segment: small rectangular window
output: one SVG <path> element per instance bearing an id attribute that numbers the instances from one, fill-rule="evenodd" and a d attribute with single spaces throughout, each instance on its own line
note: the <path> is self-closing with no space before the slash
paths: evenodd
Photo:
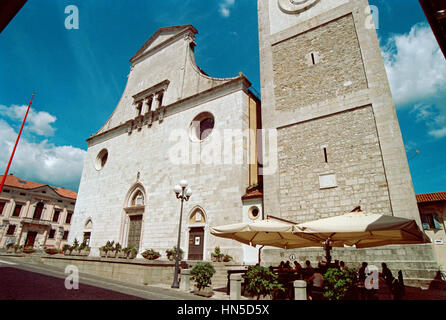
<path id="1" fill-rule="evenodd" d="M 68 239 L 68 237 L 69 231 L 64 231 L 63 238 L 61 239 L 66 240 Z"/>
<path id="2" fill-rule="evenodd" d="M 7 235 L 14 235 L 16 227 L 16 225 L 9 225 L 7 232 Z"/>
<path id="3" fill-rule="evenodd" d="M 0 215 L 2 215 L 4 210 L 6 206 L 6 202 L 2 202 L 4 201 L 0 202 Z"/>
<path id="4" fill-rule="evenodd" d="M 53 230 L 50 230 L 48 238 L 50 239 L 54 239 L 55 237 L 56 230 L 55 229 L 51 229 Z"/>
<path id="5" fill-rule="evenodd" d="M 56 210 L 54 213 L 53 218 L 52 222 L 53 220 L 53 222 L 57 222 L 59 221 L 60 211 L 61 210 Z"/>
<path id="6" fill-rule="evenodd" d="M 65 223 L 68 224 L 72 223 L 71 222 L 72 214 L 73 214 L 72 212 L 68 212 L 67 215 Z"/>
<path id="7" fill-rule="evenodd" d="M 311 53 L 311 56 L 313 65 L 317 64 L 316 63 L 315 61 L 315 57 L 314 53 Z"/>
<path id="8" fill-rule="evenodd" d="M 16 204 L 14 211 L 12 216 L 15 217 L 20 217 L 20 214 L 22 209 L 22 205 L 20 204 Z"/>
<path id="9" fill-rule="evenodd" d="M 328 159 L 327 148 L 323 148 L 324 152 L 324 158 L 326 163 L 328 163 Z"/>

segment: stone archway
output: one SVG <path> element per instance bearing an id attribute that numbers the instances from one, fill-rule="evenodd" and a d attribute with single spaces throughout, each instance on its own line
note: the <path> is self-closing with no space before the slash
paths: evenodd
<path id="1" fill-rule="evenodd" d="M 144 188 L 139 182 L 131 188 L 127 195 L 124 207 L 122 232 L 121 241 L 122 245 L 128 247 L 135 247 L 139 251 L 142 247 L 144 214 L 146 205 L 146 193 Z"/>
<path id="2" fill-rule="evenodd" d="M 204 210 L 200 207 L 195 207 L 189 215 L 188 223 L 189 229 L 188 255 L 188 260 L 204 260 L 205 246 L 206 225 L 207 219 Z"/>

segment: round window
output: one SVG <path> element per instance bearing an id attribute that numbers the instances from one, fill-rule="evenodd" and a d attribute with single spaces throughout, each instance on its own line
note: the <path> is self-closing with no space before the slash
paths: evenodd
<path id="1" fill-rule="evenodd" d="M 212 132 L 214 128 L 215 122 L 214 118 L 212 114 L 208 112 L 204 112 L 195 117 L 191 124 L 191 138 L 196 141 L 202 141 L 209 137 Z"/>
<path id="2" fill-rule="evenodd" d="M 107 161 L 108 157 L 108 153 L 107 149 L 102 149 L 104 150 L 101 150 L 96 158 L 95 165 L 96 170 L 101 170 L 105 165 Z"/>
<path id="3" fill-rule="evenodd" d="M 256 206 L 254 206 L 250 208 L 248 212 L 249 216 L 250 219 L 254 220 L 259 218 L 260 214 L 260 209 Z"/>

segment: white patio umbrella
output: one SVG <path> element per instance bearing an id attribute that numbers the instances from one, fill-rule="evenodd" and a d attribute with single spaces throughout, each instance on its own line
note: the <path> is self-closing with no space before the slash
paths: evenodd
<path id="1" fill-rule="evenodd" d="M 288 249 L 318 246 L 318 243 L 303 237 L 299 234 L 293 234 L 294 228 L 293 230 L 294 223 L 289 223 L 282 221 L 271 219 L 260 220 L 260 221 L 240 223 L 220 226 L 210 228 L 211 234 L 218 237 L 232 239 L 245 244 L 253 246 L 261 245 L 266 246 L 270 246 Z"/>
<path id="2" fill-rule="evenodd" d="M 389 245 L 416 244 L 430 243 L 429 239 L 419 228 L 415 220 L 391 216 L 376 214 L 370 214 L 359 211 L 355 211 L 342 215 L 298 224 L 294 226 L 294 232 L 302 237 L 325 244 L 327 255 L 327 263 L 330 257 L 329 254 L 330 246 L 338 247 L 351 246 L 358 248 L 365 248 Z"/>

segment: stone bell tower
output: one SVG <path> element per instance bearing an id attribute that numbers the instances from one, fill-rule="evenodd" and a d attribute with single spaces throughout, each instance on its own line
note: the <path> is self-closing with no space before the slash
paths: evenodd
<path id="1" fill-rule="evenodd" d="M 360 204 L 364 211 L 414 219 L 420 224 L 418 210 L 405 150 L 368 0 L 258 0 L 263 129 L 277 129 L 277 171 L 273 174 L 264 176 L 264 205 L 265 215 L 279 215 L 283 218 L 299 222 L 307 221 L 347 213 Z M 272 154 L 265 154 L 265 158 L 272 157 Z"/>

